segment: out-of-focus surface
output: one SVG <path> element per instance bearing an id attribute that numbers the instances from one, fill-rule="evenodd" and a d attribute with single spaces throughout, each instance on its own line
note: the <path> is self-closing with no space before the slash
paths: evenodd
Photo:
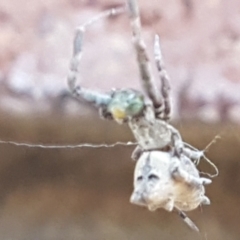
<path id="1" fill-rule="evenodd" d="M 163 53 L 166 66 L 171 78 L 175 110 L 174 117 L 179 118 L 199 119 L 206 122 L 229 121 L 240 123 L 240 96 L 239 92 L 240 86 L 240 17 L 239 13 L 240 5 L 239 0 L 195 0 L 168 0 L 152 0 L 150 1 L 140 1 L 144 34 L 148 47 L 149 53 L 152 53 L 153 37 L 156 32 L 160 35 Z M 121 0 L 113 1 L 97 0 L 81 1 L 53 0 L 39 1 L 35 0 L 30 3 L 20 0 L 16 2 L 12 0 L 6 1 L 0 0 L 0 74 L 1 86 L 0 109 L 21 114 L 38 111 L 47 112 L 54 110 L 71 109 L 63 99 L 63 93 L 66 89 L 66 79 L 72 47 L 72 40 L 75 27 L 83 23 L 105 9 L 123 4 Z M 138 71 L 132 45 L 128 19 L 125 14 L 110 20 L 103 20 L 96 23 L 88 29 L 84 44 L 84 53 L 80 69 L 80 78 L 82 85 L 103 91 L 111 90 L 111 88 L 128 87 L 140 88 L 138 77 Z"/>
<path id="2" fill-rule="evenodd" d="M 95 149 L 88 148 L 52 150 L 0 145 L 1 158 L 0 167 L 0 239 L 124 239 L 198 239 L 235 240 L 239 239 L 240 203 L 240 129 L 239 125 L 240 115 L 240 38 L 240 2 L 236 0 L 180 0 L 155 0 L 147 1 L 141 0 L 140 4 L 144 29 L 144 36 L 151 52 L 154 33 L 159 33 L 167 69 L 171 77 L 172 91 L 174 103 L 174 119 L 185 140 L 201 150 L 219 133 L 222 138 L 208 150 L 207 156 L 219 166 L 220 174 L 206 190 L 212 202 L 210 206 L 188 213 L 201 230 L 199 235 L 189 230 L 178 216 L 161 210 L 153 213 L 129 203 L 129 198 L 131 193 L 134 163 L 130 159 L 133 147 L 122 147 Z M 34 143 L 65 144 L 75 144 L 87 142 L 96 143 L 133 140 L 127 126 L 119 126 L 113 123 L 100 120 L 94 109 L 83 103 L 76 102 L 67 96 L 66 78 L 71 52 L 74 28 L 104 9 L 117 6 L 124 2 L 119 0 L 54 0 L 38 1 L 12 0 L 6 1 L 0 0 L 0 124 L 0 139 Z M 132 87 L 140 89 L 138 78 L 138 71 L 132 46 L 128 19 L 124 15 L 113 19 L 96 23 L 87 32 L 85 40 L 83 60 L 80 68 L 82 85 L 103 91 L 107 91 L 114 87 Z M 199 167 L 206 171 L 212 171 L 203 161 Z"/>

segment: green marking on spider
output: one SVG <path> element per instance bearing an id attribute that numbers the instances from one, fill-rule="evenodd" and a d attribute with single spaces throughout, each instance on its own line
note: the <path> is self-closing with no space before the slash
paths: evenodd
<path id="1" fill-rule="evenodd" d="M 108 113 L 109 112 L 110 112 L 115 120 L 126 120 L 130 118 L 135 117 L 142 114 L 143 110 L 144 110 L 145 104 L 143 95 L 139 92 L 135 90 L 131 89 L 124 89 L 122 90 L 117 90 L 113 92 L 112 97 L 110 101 L 107 106 Z"/>

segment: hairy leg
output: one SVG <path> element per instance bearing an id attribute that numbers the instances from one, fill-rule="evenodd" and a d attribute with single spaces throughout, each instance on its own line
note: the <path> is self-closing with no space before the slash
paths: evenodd
<path id="1" fill-rule="evenodd" d="M 81 59 L 82 55 L 83 41 L 84 34 L 86 30 L 87 27 L 97 21 L 103 18 L 115 15 L 120 13 L 124 11 L 124 8 L 116 8 L 118 9 L 114 9 L 108 10 L 91 19 L 87 22 L 76 29 L 75 35 L 73 43 L 73 54 L 70 63 L 70 67 L 68 76 L 67 80 L 69 89 L 71 91 L 72 95 L 78 98 L 83 99 L 88 102 L 95 104 L 97 106 L 103 106 L 105 105 L 110 101 L 111 97 L 109 94 L 104 94 L 100 93 L 87 89 L 84 88 L 77 84 L 78 73 L 79 73 L 78 69 Z"/>
<path id="2" fill-rule="evenodd" d="M 173 147 L 174 153 L 176 156 L 180 158 L 181 156 L 181 154 L 183 154 L 192 160 L 197 165 L 199 162 L 201 157 L 205 156 L 204 155 L 203 151 L 195 150 L 189 148 L 184 145 L 185 144 L 182 139 L 180 134 L 178 131 L 178 130 L 171 126 L 168 127 L 171 129 L 172 135 L 171 143 Z"/>
<path id="3" fill-rule="evenodd" d="M 155 60 L 161 83 L 161 107 L 155 110 L 156 112 L 156 116 L 161 119 L 166 120 L 166 121 L 170 119 L 171 107 L 171 103 L 169 94 L 170 90 L 169 76 L 168 76 L 167 72 L 164 67 L 163 59 L 160 46 L 159 36 L 157 34 L 155 37 L 154 50 L 154 52 Z"/>
<path id="4" fill-rule="evenodd" d="M 192 220 L 182 211 L 176 208 L 175 209 L 179 215 L 188 226 L 193 230 L 199 232 L 199 229 L 198 228 Z"/>
<path id="5" fill-rule="evenodd" d="M 193 176 L 181 168 L 181 165 L 178 163 L 180 162 L 174 162 L 171 167 L 170 172 L 172 176 L 176 181 L 183 182 L 190 186 L 194 188 L 197 188 L 203 185 L 206 185 L 211 183 L 212 182 L 210 179 L 197 177 Z"/>
<path id="6" fill-rule="evenodd" d="M 138 5 L 137 0 L 127 0 L 128 9 L 130 18 L 133 37 L 133 42 L 135 49 L 137 57 L 138 64 L 140 72 L 143 88 L 148 96 L 152 102 L 155 108 L 159 108 L 161 104 L 158 96 L 157 93 L 156 87 L 153 82 L 154 81 L 150 62 L 148 55 L 146 51 L 146 46 L 141 33 L 141 24 Z"/>
<path id="7" fill-rule="evenodd" d="M 180 134 L 177 129 L 176 129 L 173 127 L 169 125 L 168 127 L 170 128 L 172 134 L 171 137 L 171 143 L 173 148 L 174 154 L 175 155 L 179 158 L 180 158 L 182 153 L 183 153 L 184 145 Z"/>
<path id="8" fill-rule="evenodd" d="M 210 205 L 211 203 L 209 198 L 205 196 L 202 196 L 201 200 L 201 204 L 206 205 Z"/>
<path id="9" fill-rule="evenodd" d="M 143 151 L 138 145 L 134 150 L 131 156 L 131 158 L 135 161 L 137 161 L 140 157 L 143 152 Z"/>

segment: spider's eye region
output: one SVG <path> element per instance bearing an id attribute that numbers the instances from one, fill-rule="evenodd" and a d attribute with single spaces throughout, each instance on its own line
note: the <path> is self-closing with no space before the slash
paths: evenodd
<path id="1" fill-rule="evenodd" d="M 159 177 L 155 174 L 150 174 L 148 177 L 149 180 L 159 180 Z"/>
<path id="2" fill-rule="evenodd" d="M 117 91 L 112 95 L 112 99 L 108 105 L 108 109 L 112 114 L 115 119 L 127 119 L 127 118 L 139 115 L 143 110 L 145 105 L 143 96 L 139 93 L 135 91 L 131 90 L 125 91 L 127 90 L 123 90 L 121 91 Z"/>

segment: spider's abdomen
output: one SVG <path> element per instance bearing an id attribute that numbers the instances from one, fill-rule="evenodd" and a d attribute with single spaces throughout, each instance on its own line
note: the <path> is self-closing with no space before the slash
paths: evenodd
<path id="1" fill-rule="evenodd" d="M 174 205 L 175 207 L 182 211 L 190 211 L 195 209 L 202 204 L 204 205 L 208 205 L 210 204 L 210 200 L 205 195 L 205 189 L 203 185 L 197 185 L 199 186 L 195 188 L 189 187 L 189 185 L 183 182 L 178 185 L 179 184 L 175 182 L 174 189 L 174 198 L 175 196 Z"/>
<path id="2" fill-rule="evenodd" d="M 146 206 L 149 210 L 153 211 L 159 208 L 163 208 L 168 211 L 172 211 L 174 207 L 181 211 L 190 211 L 196 209 L 201 204 L 210 204 L 210 200 L 205 195 L 205 190 L 202 179 L 200 177 L 195 165 L 191 161 L 191 160 L 184 156 L 180 159 L 177 157 L 172 156 L 171 152 L 155 151 L 144 152 L 137 162 L 134 174 L 134 190 L 130 200 L 134 204 Z"/>
<path id="3" fill-rule="evenodd" d="M 174 204 L 179 210 L 184 211 L 190 211 L 195 209 L 200 205 L 202 201 L 202 197 L 204 196 L 205 192 L 205 190 L 203 186 L 202 185 L 197 188 L 190 190 L 188 185 L 187 185 L 183 183 L 174 183 L 174 195 L 175 199 Z"/>

